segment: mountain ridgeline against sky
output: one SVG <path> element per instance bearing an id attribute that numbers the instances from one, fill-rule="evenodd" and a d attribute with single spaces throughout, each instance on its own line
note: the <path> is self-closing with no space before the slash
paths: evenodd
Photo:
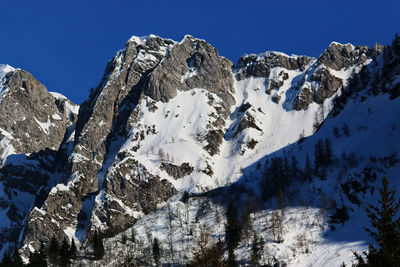
<path id="1" fill-rule="evenodd" d="M 0 257 L 17 247 L 25 259 L 43 243 L 47 247 L 54 238 L 78 244 L 79 256 L 74 261 L 90 265 L 95 258 L 103 266 L 150 265 L 156 258 L 149 257 L 148 249 L 154 246 L 154 237 L 163 252 L 158 259 L 162 262 L 184 264 L 196 259 L 190 252 L 195 249 L 200 236 L 207 234 L 211 242 L 224 239 L 225 209 L 231 201 L 238 210 L 242 225 L 246 225 L 246 213 L 252 225 L 251 229 L 264 240 L 262 257 L 254 257 L 253 234 L 243 234 L 234 252 L 240 265 L 257 259 L 259 264 L 283 263 L 295 266 L 320 266 L 352 262 L 352 250 L 361 251 L 366 248 L 367 237 L 361 231 L 367 222 L 363 206 L 376 199 L 374 189 L 384 176 L 395 185 L 399 185 L 400 161 L 399 125 L 400 105 L 400 41 L 397 36 L 390 46 L 376 45 L 372 48 L 334 42 L 317 58 L 272 52 L 242 56 L 235 65 L 204 40 L 186 36 L 179 42 L 151 35 L 146 37 L 132 37 L 107 65 L 102 80 L 81 105 L 76 105 L 60 94 L 50 92 L 28 72 L 0 64 Z M 108 248 L 101 260 L 95 257 L 93 242 L 101 237 Z M 135 233 L 128 243 L 135 244 L 135 257 L 128 257 L 126 236 Z M 282 211 L 278 221 L 275 209 L 279 207 Z M 112 257 L 118 253 L 127 257 Z"/>

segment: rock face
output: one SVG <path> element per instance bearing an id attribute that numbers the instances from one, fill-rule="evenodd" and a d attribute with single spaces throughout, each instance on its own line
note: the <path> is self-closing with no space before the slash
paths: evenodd
<path id="1" fill-rule="evenodd" d="M 166 102 L 177 95 L 177 90 L 189 90 L 193 88 L 203 88 L 218 95 L 224 102 L 227 113 L 231 105 L 235 103 L 232 95 L 233 91 L 233 78 L 231 73 L 232 63 L 227 59 L 219 56 L 217 50 L 205 41 L 196 39 L 190 36 L 186 36 L 181 42 L 173 46 L 165 60 L 159 65 L 153 71 L 144 93 L 157 101 L 161 101 Z"/>
<path id="2" fill-rule="evenodd" d="M 0 107 L 0 126 L 3 138 L 8 136 L 7 132 L 13 137 L 10 141 L 15 153 L 27 153 L 38 152 L 47 148 L 57 151 L 65 135 L 67 126 L 74 122 L 76 114 L 69 112 L 67 105 L 72 105 L 67 99 L 57 99 L 50 94 L 43 85 L 38 82 L 30 73 L 22 70 L 16 70 L 9 73 L 4 77 L 2 101 Z M 5 148 L 3 147 L 0 152 L 3 153 Z"/>
<path id="3" fill-rule="evenodd" d="M 56 170 L 57 163 L 62 157 L 62 146 L 63 140 L 67 140 L 69 134 L 76 120 L 78 107 L 65 98 L 59 95 L 54 96 L 38 81 L 28 72 L 18 69 L 8 68 L 8 72 L 1 75 L 0 89 L 1 93 L 0 106 L 0 152 L 1 156 L 0 179 L 1 188 L 0 197 L 0 211 L 2 215 L 2 229 L 0 233 L 0 251 L 8 250 L 7 244 L 18 241 L 26 219 L 34 205 L 41 205 L 54 181 L 51 177 Z"/>
<path id="4" fill-rule="evenodd" d="M 239 60 L 236 69 L 238 70 L 237 79 L 240 80 L 250 77 L 258 78 L 261 77 L 267 77 L 270 73 L 270 69 L 278 67 L 284 68 L 288 70 L 304 70 L 308 64 L 312 61 L 312 58 L 305 56 L 289 56 L 285 54 L 276 52 L 268 52 L 258 55 L 254 55 L 254 54 L 242 56 Z"/>

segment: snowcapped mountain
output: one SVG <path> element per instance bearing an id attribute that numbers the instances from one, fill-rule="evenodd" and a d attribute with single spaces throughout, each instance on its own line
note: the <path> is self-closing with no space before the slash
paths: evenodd
<path id="1" fill-rule="evenodd" d="M 0 171 L 1 254 L 16 245 L 26 257 L 42 243 L 49 244 L 51 238 L 75 240 L 82 253 L 91 253 L 90 239 L 97 230 L 109 248 L 101 264 L 115 266 L 127 259 L 114 254 L 127 255 L 125 235 L 136 232 L 135 254 L 143 264 L 151 262 L 148 251 L 154 237 L 159 238 L 164 252 L 162 262 L 186 264 L 191 258 L 191 251 L 202 227 L 211 227 L 213 239 L 224 238 L 225 206 L 232 200 L 241 210 L 241 217 L 248 212 L 254 230 L 265 240 L 263 263 L 270 264 L 277 262 L 297 266 L 331 266 L 352 261 L 352 250 L 365 250 L 367 238 L 360 226 L 368 224 L 363 206 L 377 196 L 373 189 L 385 175 L 394 183 L 399 172 L 399 90 L 400 56 L 394 45 L 387 47 L 376 45 L 371 48 L 333 42 L 318 58 L 271 52 L 241 56 L 236 66 L 205 41 L 187 35 L 179 42 L 151 35 L 146 37 L 132 37 L 107 65 L 103 79 L 79 108 L 58 93 L 51 93 L 27 72 L 0 64 L 1 87 L 0 151 L 2 163 Z M 283 227 L 278 241 L 271 233 L 270 223 L 279 198 L 286 203 Z M 244 238 L 236 251 L 239 263 L 248 263 L 251 248 L 249 238 Z M 191 196 L 186 204 L 180 200 L 185 190 Z"/>

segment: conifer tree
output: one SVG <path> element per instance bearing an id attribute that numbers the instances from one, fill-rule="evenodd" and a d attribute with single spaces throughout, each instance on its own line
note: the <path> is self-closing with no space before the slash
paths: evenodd
<path id="1" fill-rule="evenodd" d="M 290 176 L 291 175 L 290 179 L 292 180 L 296 180 L 298 176 L 298 162 L 295 156 L 293 155 L 292 154 L 291 161 L 291 172 Z"/>
<path id="2" fill-rule="evenodd" d="M 65 238 L 64 238 L 60 248 L 60 265 L 63 266 L 68 266 L 70 262 L 69 257 L 70 246 L 68 240 Z"/>
<path id="3" fill-rule="evenodd" d="M 9 253 L 7 252 L 6 251 L 3 255 L 3 259 L 1 264 L 0 265 L 2 267 L 11 267 L 13 266 L 13 262 L 11 257 Z"/>
<path id="4" fill-rule="evenodd" d="M 45 267 L 49 266 L 47 264 L 46 257 L 47 257 L 44 245 L 41 241 L 41 245 L 39 251 L 35 250 L 29 257 L 29 262 L 28 266 L 31 267 Z"/>
<path id="5" fill-rule="evenodd" d="M 261 247 L 261 243 L 256 233 L 257 232 L 254 232 L 253 239 L 253 243 L 252 243 L 250 259 L 251 266 L 259 266 L 259 263 L 261 259 L 261 254 L 262 250 Z"/>
<path id="6" fill-rule="evenodd" d="M 20 254 L 18 249 L 16 248 L 15 248 L 12 260 L 13 264 L 12 266 L 18 267 L 23 266 L 24 266 L 24 264 L 22 260 L 22 258 Z"/>
<path id="7" fill-rule="evenodd" d="M 324 150 L 324 160 L 325 166 L 328 166 L 332 164 L 333 160 L 333 152 L 331 142 L 328 138 L 325 139 Z"/>
<path id="8" fill-rule="evenodd" d="M 95 230 L 92 241 L 93 253 L 93 255 L 96 260 L 101 259 L 102 259 L 105 253 L 103 242 L 103 241 L 99 235 L 97 230 Z"/>
<path id="9" fill-rule="evenodd" d="M 306 177 L 307 180 L 311 182 L 312 178 L 312 169 L 313 169 L 311 165 L 311 161 L 310 160 L 309 155 L 307 152 L 306 157 L 305 170 L 304 170 Z"/>
<path id="10" fill-rule="evenodd" d="M 242 229 L 241 225 L 238 219 L 238 214 L 236 209 L 232 202 L 232 200 L 228 206 L 226 214 L 226 223 L 225 227 L 226 237 L 226 242 L 228 250 L 228 266 L 236 266 L 236 261 L 235 257 L 234 250 L 240 242 Z"/>
<path id="11" fill-rule="evenodd" d="M 74 239 L 72 239 L 71 245 L 69 251 L 69 258 L 71 259 L 75 259 L 77 255 L 77 249 Z"/>
<path id="12" fill-rule="evenodd" d="M 160 264 L 160 260 L 161 252 L 158 240 L 159 239 L 155 238 L 154 239 L 152 247 L 152 251 L 154 260 L 156 266 L 159 266 Z"/>
<path id="13" fill-rule="evenodd" d="M 59 260 L 59 256 L 60 256 L 59 252 L 60 248 L 57 240 L 55 236 L 53 236 L 50 242 L 50 244 L 48 248 L 48 254 L 50 262 L 55 265 L 58 264 Z"/>
<path id="14" fill-rule="evenodd" d="M 354 253 L 357 263 L 352 266 L 399 266 L 400 260 L 400 219 L 398 214 L 400 206 L 400 202 L 395 199 L 396 190 L 388 188 L 388 182 L 385 177 L 382 182 L 382 188 L 379 189 L 380 198 L 377 206 L 370 205 L 366 210 L 368 214 L 372 228 L 366 228 L 366 230 L 378 246 L 376 248 L 374 244 L 369 244 L 368 251 L 362 253 L 365 257 L 359 254 Z"/>

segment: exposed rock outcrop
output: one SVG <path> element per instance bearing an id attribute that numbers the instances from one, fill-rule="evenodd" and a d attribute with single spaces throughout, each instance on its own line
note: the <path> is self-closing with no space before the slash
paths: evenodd
<path id="1" fill-rule="evenodd" d="M 311 62 L 312 58 L 305 56 L 289 56 L 282 53 L 276 52 L 266 52 L 266 53 L 258 55 L 253 54 L 249 55 L 245 55 L 240 58 L 235 68 L 239 71 L 236 76 L 238 80 L 241 80 L 249 77 L 253 77 L 257 78 L 262 77 L 267 77 L 269 74 L 271 69 L 276 67 L 280 67 L 284 68 L 288 70 L 304 70 L 309 63 Z"/>
<path id="2" fill-rule="evenodd" d="M 234 104 L 234 99 L 231 93 L 233 93 L 233 77 L 231 73 L 232 63 L 227 59 L 219 56 L 217 50 L 209 44 L 203 40 L 196 39 L 190 36 L 186 36 L 181 42 L 172 47 L 168 55 L 162 63 L 156 67 L 151 76 L 145 90 L 145 94 L 157 101 L 161 101 L 166 102 L 177 95 L 177 90 L 188 90 L 194 88 L 203 88 L 217 95 L 224 100 L 226 112 L 228 114 L 230 106 Z"/>

